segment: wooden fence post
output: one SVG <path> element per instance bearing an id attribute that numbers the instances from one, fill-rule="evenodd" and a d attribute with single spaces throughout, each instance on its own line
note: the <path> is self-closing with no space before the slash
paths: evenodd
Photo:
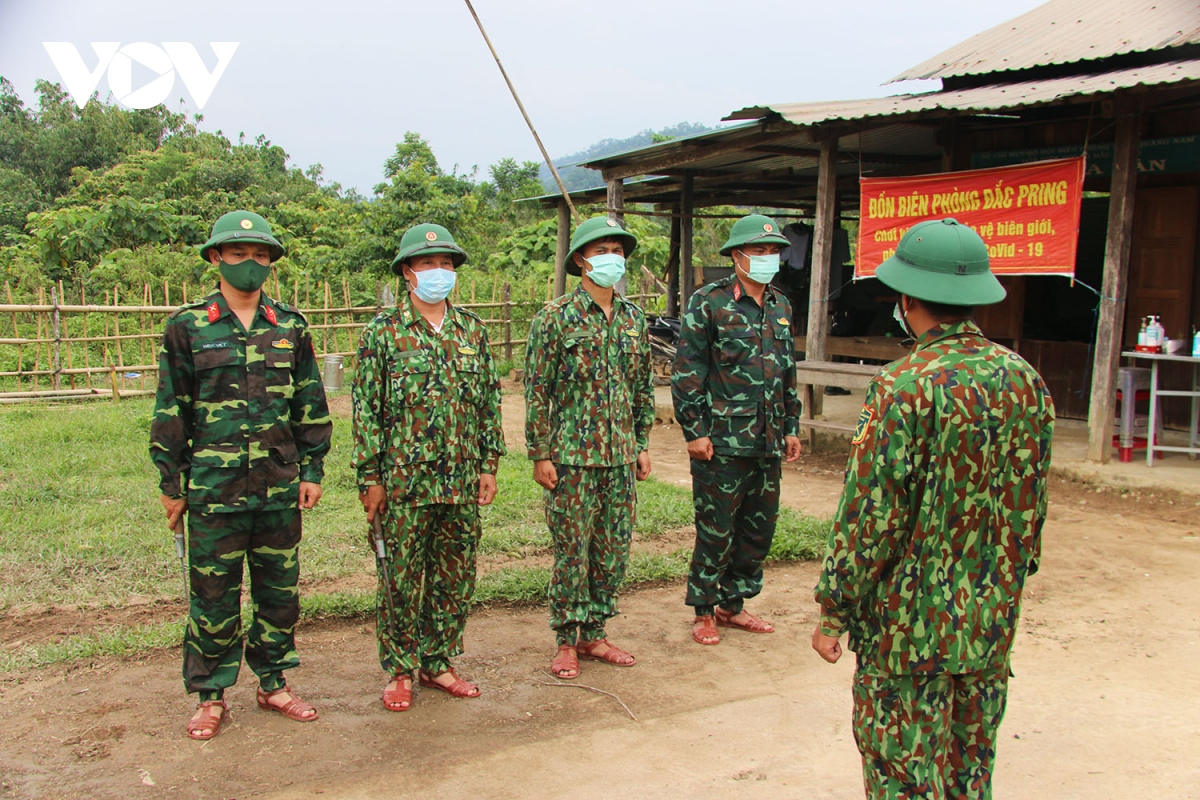
<path id="1" fill-rule="evenodd" d="M 503 315 L 502 319 L 504 326 L 505 348 L 506 359 L 512 360 L 512 354 L 511 315 L 510 284 L 506 283 L 504 286 L 503 298 L 504 296 Z"/>
<path id="2" fill-rule="evenodd" d="M 61 331 L 60 327 L 61 321 L 59 309 L 59 295 L 56 287 L 51 287 L 51 297 L 53 309 L 52 316 L 53 350 L 51 388 L 56 391 L 61 388 Z"/>

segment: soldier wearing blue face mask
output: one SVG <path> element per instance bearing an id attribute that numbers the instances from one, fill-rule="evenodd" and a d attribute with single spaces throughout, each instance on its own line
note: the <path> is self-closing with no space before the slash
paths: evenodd
<path id="1" fill-rule="evenodd" d="M 801 448 L 798 436 L 800 404 L 796 389 L 790 302 L 769 284 L 779 269 L 780 249 L 789 243 L 769 217 L 752 214 L 737 221 L 720 253 L 733 259 L 735 275 L 700 288 L 689 300 L 672 373 L 672 386 L 676 415 L 686 438 L 693 479 L 693 499 L 697 532 L 685 602 L 696 610 L 692 636 L 698 644 L 714 645 L 721 641 L 717 625 L 758 633 L 772 633 L 771 624 L 745 611 L 742 604 L 762 591 L 762 564 L 770 548 L 778 514 L 782 459 L 797 461 Z"/>

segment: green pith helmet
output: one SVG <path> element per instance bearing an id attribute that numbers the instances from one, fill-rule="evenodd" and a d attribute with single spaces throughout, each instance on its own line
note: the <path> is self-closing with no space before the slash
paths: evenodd
<path id="1" fill-rule="evenodd" d="M 436 224 L 424 223 L 408 229 L 402 236 L 398 253 L 391 265 L 394 273 L 398 275 L 402 273 L 402 263 L 414 257 L 442 253 L 448 253 L 455 268 L 461 266 L 468 258 L 465 250 L 456 244 L 453 237 L 445 227 Z"/>
<path id="2" fill-rule="evenodd" d="M 920 300 L 954 305 L 973 306 L 994 304 L 1005 299 L 1006 291 L 990 270 L 987 246 L 974 230 L 952 218 L 919 222 L 906 231 L 897 246 L 896 252 L 878 267 L 876 275 L 884 284 L 898 292 Z"/>
<path id="3" fill-rule="evenodd" d="M 285 254 L 285 250 L 278 240 L 273 236 L 270 224 L 260 215 L 244 210 L 237 210 L 223 215 L 215 222 L 209 240 L 200 248 L 200 256 L 205 264 L 209 264 L 209 251 L 213 248 L 225 244 L 240 242 L 262 243 L 267 244 L 270 250 L 270 262 L 275 262 Z"/>
<path id="4" fill-rule="evenodd" d="M 778 244 L 785 247 L 790 244 L 789 240 L 781 234 L 778 225 L 770 218 L 764 215 L 752 214 L 738 220 L 732 227 L 729 237 L 720 250 L 720 255 L 729 256 L 733 250 L 747 244 Z"/>
<path id="5" fill-rule="evenodd" d="M 637 238 L 617 222 L 606 216 L 597 216 L 589 219 L 580 224 L 572 237 L 569 251 L 566 256 L 564 266 L 567 273 L 576 276 L 581 274 L 580 267 L 574 263 L 574 254 L 582 249 L 589 243 L 605 238 L 616 237 L 624 239 L 624 257 L 628 258 L 636 248 Z"/>

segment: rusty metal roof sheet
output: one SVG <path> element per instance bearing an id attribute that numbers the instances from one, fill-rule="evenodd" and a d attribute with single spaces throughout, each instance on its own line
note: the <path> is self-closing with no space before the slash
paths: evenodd
<path id="1" fill-rule="evenodd" d="M 1091 96 L 1139 86 L 1153 86 L 1200 81 L 1200 60 L 1183 60 L 1093 74 L 1051 78 L 1017 83 L 1001 83 L 958 90 L 913 94 L 903 94 L 871 99 L 830 102 L 773 104 L 766 106 L 752 106 L 731 113 L 726 120 L 760 119 L 774 112 L 795 125 L 808 126 L 831 122 L 896 116 L 911 117 L 940 110 L 962 113 L 986 114 L 1059 103 L 1084 101 Z"/>
<path id="2" fill-rule="evenodd" d="M 891 80 L 934 79 L 1027 69 L 1040 66 L 1068 64 L 1200 43 L 1200 4 L 1193 0 L 1051 0 L 1029 12 L 975 35 L 927 60 L 906 70 Z"/>

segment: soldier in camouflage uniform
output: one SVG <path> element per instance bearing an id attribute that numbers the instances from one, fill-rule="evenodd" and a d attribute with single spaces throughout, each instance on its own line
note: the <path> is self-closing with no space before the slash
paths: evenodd
<path id="1" fill-rule="evenodd" d="M 640 309 L 612 289 L 624 274 L 625 259 L 636 248 L 636 238 L 613 220 L 597 216 L 577 226 L 564 266 L 568 273 L 581 276 L 581 287 L 538 312 L 532 323 L 526 354 L 526 440 L 536 482 L 545 488 L 546 519 L 554 545 L 554 565 L 550 588 L 550 624 L 559 647 L 550 667 L 557 677 L 571 679 L 579 675 L 579 656 L 618 666 L 633 666 L 636 658 L 606 641 L 605 621 L 617 614 L 617 593 L 624 576 L 635 519 L 635 480 L 644 480 L 651 471 L 648 443 L 654 419 L 653 380 L 646 320 Z"/>
<path id="2" fill-rule="evenodd" d="M 769 283 L 779 268 L 779 251 L 789 243 L 769 217 L 751 214 L 737 221 L 720 253 L 732 258 L 736 274 L 700 288 L 688 301 L 671 378 L 675 413 L 686 439 L 692 476 L 696 534 L 685 603 L 694 607 L 693 640 L 704 645 L 719 644 L 718 625 L 769 634 L 774 627 L 743 609 L 744 600 L 758 595 L 762 587 L 764 560 L 770 549 L 778 515 L 782 456 L 791 463 L 800 457 L 799 415 L 790 302 Z"/>
<path id="3" fill-rule="evenodd" d="M 390 678 L 383 694 L 384 707 L 395 712 L 411 707 L 413 670 L 422 685 L 462 697 L 478 697 L 479 687 L 459 678 L 449 659 L 461 653 L 464 626 L 475 584 L 476 550 L 481 531 L 479 506 L 490 504 L 497 493 L 496 472 L 505 449 L 501 427 L 499 382 L 490 351 L 486 327 L 476 315 L 447 301 L 459 267 L 468 257 L 442 225 L 420 224 L 405 232 L 392 268 L 408 282 L 411 291 L 393 308 L 380 313 L 362 332 L 353 384 L 353 457 L 361 499 L 370 523 L 380 514 L 387 549 L 386 590 L 392 594 L 391 604 L 381 590 L 377 604 L 377 634 L 381 666 Z"/>
<path id="4" fill-rule="evenodd" d="M 332 427 L 306 321 L 298 310 L 268 297 L 261 289 L 273 263 L 285 253 L 266 221 L 257 214 L 239 210 L 220 217 L 199 254 L 220 272 L 219 288 L 201 300 L 184 306 L 169 317 L 162 340 L 156 405 L 151 430 L 150 456 L 160 471 L 161 501 L 172 529 L 188 511 L 188 550 L 191 596 L 182 670 L 187 691 L 199 693 L 200 706 L 188 725 L 189 737 L 206 740 L 217 734 L 226 712 L 223 691 L 236 682 L 243 651 L 240 606 L 243 560 L 248 560 L 254 613 L 245 650 L 246 662 L 259 678 L 258 705 L 303 722 L 317 719 L 317 711 L 289 690 L 282 672 L 298 665 L 293 633 L 299 614 L 298 582 L 301 509 L 313 509 L 320 499 L 324 457 L 329 448 Z"/>
<path id="5" fill-rule="evenodd" d="M 990 798 L 997 729 L 1004 712 L 1011 651 L 1024 581 L 1038 569 L 1054 411 L 1045 384 L 1031 366 L 1011 351 L 986 339 L 970 318 L 974 306 L 999 302 L 1006 293 L 989 270 L 987 247 L 972 229 L 950 219 L 919 222 L 904 235 L 894 255 L 878 268 L 878 279 L 901 294 L 896 315 L 916 340 L 909 355 L 883 368 L 870 386 L 853 441 L 845 485 L 815 595 L 821 611 L 812 646 L 828 662 L 841 657 L 839 638 L 845 632 L 856 655 L 853 725 L 869 798 Z"/>

